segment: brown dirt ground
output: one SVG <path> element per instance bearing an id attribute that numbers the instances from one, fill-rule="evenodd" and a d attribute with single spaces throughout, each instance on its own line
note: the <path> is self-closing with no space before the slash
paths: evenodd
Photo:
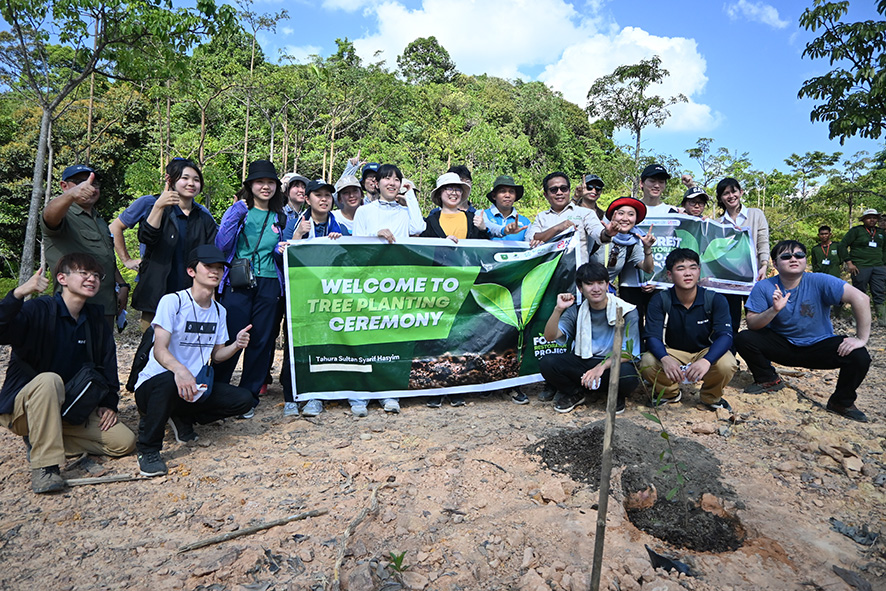
<path id="1" fill-rule="evenodd" d="M 197 427 L 201 441 L 184 446 L 167 437 L 163 453 L 171 469 L 168 477 L 72 488 L 58 495 L 33 495 L 22 440 L 3 429 L 0 439 L 0 589 L 303 590 L 335 589 L 338 575 L 345 590 L 381 589 L 575 591 L 589 589 L 597 516 L 597 483 L 551 470 L 533 451 L 555 434 L 575 433 L 604 417 L 602 403 L 590 404 L 564 416 L 536 400 L 537 386 L 527 388 L 532 404 L 518 407 L 506 397 L 470 398 L 467 407 L 428 409 L 419 400 L 407 401 L 400 416 L 386 416 L 376 404 L 365 419 L 352 418 L 345 404 L 331 403 L 317 419 L 282 417 L 282 390 L 274 385 L 253 418 Z M 751 375 L 740 371 L 726 394 L 736 412 L 737 422 L 731 425 L 698 408 L 695 392 L 661 414 L 669 433 L 696 446 L 679 460 L 691 466 L 703 458 L 718 460 L 724 500 L 706 497 L 705 508 L 739 520 L 746 540 L 739 550 L 714 553 L 676 548 L 636 528 L 627 517 L 621 480 L 626 466 L 615 466 L 607 519 L 602 590 L 852 590 L 832 567 L 854 571 L 875 589 L 886 589 L 886 552 L 882 541 L 866 547 L 831 529 L 828 518 L 886 533 L 886 437 L 882 387 L 886 366 L 886 329 L 876 329 L 869 345 L 875 363 L 859 393 L 859 405 L 874 421 L 861 425 L 824 412 L 808 399 L 823 403 L 835 383 L 836 371 L 789 372 L 790 388 L 762 397 L 741 394 Z M 315 508 L 329 513 L 186 553 L 176 552 L 182 545 Z M 697 578 L 652 569 L 643 544 L 690 564 Z M 654 427 L 638 394 L 615 424 L 634 423 L 622 433 Z M 94 457 L 89 473 L 138 474 L 133 456 L 115 460 Z M 131 394 L 121 401 L 121 420 L 134 429 L 138 418 Z M 120 367 L 127 367 L 134 351 L 130 328 L 119 343 Z M 377 509 L 345 533 L 371 503 L 372 491 L 381 484 Z M 402 574 L 389 567 L 391 553 L 404 553 Z M 88 476 L 82 465 L 64 471 L 66 477 Z M 653 433 L 650 444 L 658 454 L 665 442 Z M 335 569 L 338 551 L 344 550 L 340 572 Z M 5 366 L 9 351 L 1 351 L 0 368 Z"/>

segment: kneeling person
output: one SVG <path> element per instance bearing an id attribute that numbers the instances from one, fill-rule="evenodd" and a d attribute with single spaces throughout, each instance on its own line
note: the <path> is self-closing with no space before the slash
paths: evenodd
<path id="1" fill-rule="evenodd" d="M 675 287 L 660 292 L 650 300 L 644 330 L 648 350 L 643 356 L 641 370 L 645 379 L 653 384 L 653 397 L 659 404 L 679 402 L 681 395 L 679 388 L 681 383 L 702 381 L 701 402 L 710 410 L 721 408 L 732 410 L 729 404 L 722 396 L 723 390 L 737 370 L 737 362 L 730 350 L 733 338 L 728 302 L 723 295 L 698 286 L 700 275 L 699 255 L 691 249 L 677 248 L 669 254 L 665 263 L 669 278 Z"/>
<path id="2" fill-rule="evenodd" d="M 62 290 L 52 296 L 44 296 L 25 302 L 24 297 L 44 292 L 49 284 L 41 269 L 26 282 L 13 290 L 0 302 L 0 344 L 11 345 L 12 351 L 0 397 L 0 423 L 14 433 L 24 437 L 29 449 L 33 492 L 48 493 L 65 487 L 59 468 L 66 456 L 86 453 L 113 456 L 127 455 L 134 449 L 135 437 L 131 430 L 116 419 L 119 397 L 116 352 L 112 333 L 104 317 L 104 306 L 87 302 L 98 293 L 104 276 L 103 270 L 95 258 L 88 254 L 72 253 L 61 257 L 57 265 L 56 279 Z M 82 409 L 86 421 L 76 425 L 69 422 L 73 406 L 66 403 L 66 385 L 87 363 L 93 363 L 105 379 L 108 389 L 95 407 Z"/>
<path id="3" fill-rule="evenodd" d="M 859 422 L 867 422 L 867 416 L 855 406 L 857 390 L 869 370 L 871 358 L 865 346 L 870 336 L 871 318 L 869 299 L 866 294 L 835 277 L 821 273 L 805 273 L 807 251 L 803 244 L 794 240 L 784 240 L 775 245 L 770 254 L 778 275 L 759 282 L 753 288 L 745 307 L 748 329 L 737 334 L 736 348 L 751 370 L 755 382 L 744 389 L 745 393 L 758 394 L 779 390 L 785 386 L 770 362 L 811 369 L 840 369 L 835 389 L 825 406 L 829 411 Z M 830 307 L 842 303 L 850 303 L 856 323 L 856 337 L 835 335 L 830 319 Z"/>
<path id="4" fill-rule="evenodd" d="M 570 412 L 578 405 L 584 403 L 588 391 L 607 392 L 612 362 L 611 353 L 615 335 L 616 307 L 622 307 L 625 322 L 622 351 L 634 358 L 639 355 L 638 315 L 636 307 L 608 293 L 609 277 L 606 267 L 597 262 L 582 264 L 576 272 L 576 284 L 585 301 L 580 305 L 575 305 L 575 295 L 568 293 L 559 294 L 555 308 L 545 326 L 544 337 L 549 342 L 572 342 L 572 351 L 568 353 L 545 355 L 539 362 L 541 372 L 546 381 L 558 391 L 554 404 L 555 410 L 562 413 Z M 621 361 L 617 406 L 617 414 L 624 412 L 626 396 L 638 386 L 639 380 L 632 361 Z"/>
<path id="5" fill-rule="evenodd" d="M 154 329 L 154 344 L 147 364 L 139 375 L 135 391 L 136 404 L 141 415 L 137 445 L 140 474 L 151 476 L 167 474 L 167 467 L 160 454 L 166 425 L 170 418 L 177 439 L 182 442 L 196 440 L 193 423 L 203 424 L 249 412 L 253 404 L 252 395 L 249 390 L 217 381 L 212 384 L 198 384 L 196 378 L 207 364 L 226 360 L 248 345 L 250 325 L 241 330 L 230 345 L 224 345 L 228 338 L 225 308 L 213 300 L 213 294 L 217 289 L 227 263 L 222 252 L 215 245 L 203 245 L 192 250 L 186 270 L 194 280 L 191 288 L 163 296 L 160 301 L 152 325 Z"/>

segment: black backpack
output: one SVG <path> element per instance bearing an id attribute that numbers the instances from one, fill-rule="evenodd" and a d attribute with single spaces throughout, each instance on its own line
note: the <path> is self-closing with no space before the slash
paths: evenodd
<path id="1" fill-rule="evenodd" d="M 136 350 L 128 379 L 125 386 L 128 392 L 135 392 L 135 384 L 137 383 L 139 374 L 146 366 L 149 360 L 154 340 L 154 330 L 153 325 L 150 325 L 145 332 Z M 177 313 L 181 312 L 181 300 L 179 294 L 176 292 L 179 302 Z M 217 313 L 219 304 L 213 300 Z"/>
<path id="2" fill-rule="evenodd" d="M 663 331 L 661 339 L 663 343 L 667 343 L 665 339 L 669 316 L 669 311 L 672 304 L 671 289 L 659 290 L 659 295 L 664 313 Z M 712 320 L 711 325 L 713 330 L 712 308 L 714 299 L 716 294 L 713 290 L 705 289 L 703 306 L 706 317 Z"/>

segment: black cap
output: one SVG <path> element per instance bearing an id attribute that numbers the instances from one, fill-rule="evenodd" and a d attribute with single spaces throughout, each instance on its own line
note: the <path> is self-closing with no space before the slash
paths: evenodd
<path id="1" fill-rule="evenodd" d="M 317 191 L 322 188 L 327 188 L 331 193 L 335 193 L 335 187 L 331 184 L 322 179 L 316 179 L 318 180 L 313 180 L 308 183 L 306 189 L 306 195 L 309 195 L 313 192 Z"/>
<path id="2" fill-rule="evenodd" d="M 598 176 L 593 174 L 585 175 L 584 180 L 585 185 L 598 186 L 602 188 L 605 187 L 605 182 Z"/>
<path id="3" fill-rule="evenodd" d="M 248 175 L 243 182 L 244 185 L 254 180 L 264 178 L 268 178 L 276 180 L 279 187 L 280 181 L 276 169 L 272 162 L 265 160 L 258 160 L 251 163 L 248 168 Z"/>
<path id="4" fill-rule="evenodd" d="M 703 188 L 699 186 L 695 186 L 690 188 L 685 191 L 682 202 L 684 202 L 689 199 L 697 198 L 701 199 L 706 203 L 709 201 L 710 197 L 708 196 Z"/>
<path id="5" fill-rule="evenodd" d="M 644 169 L 641 175 L 641 181 L 645 180 L 646 178 L 663 176 L 666 180 L 671 178 L 671 176 L 663 166 L 659 164 L 651 164 Z"/>
<path id="6" fill-rule="evenodd" d="M 193 249 L 190 253 L 188 263 L 188 268 L 195 268 L 197 263 L 201 262 L 207 265 L 221 263 L 228 267 L 229 265 L 223 253 L 218 247 L 213 244 L 204 244 Z"/>
<path id="7" fill-rule="evenodd" d="M 92 168 L 86 165 L 82 164 L 76 164 L 68 167 L 64 169 L 61 180 L 66 181 L 70 178 L 79 174 L 84 173 L 93 173 L 97 177 L 99 176 L 97 172 Z"/>

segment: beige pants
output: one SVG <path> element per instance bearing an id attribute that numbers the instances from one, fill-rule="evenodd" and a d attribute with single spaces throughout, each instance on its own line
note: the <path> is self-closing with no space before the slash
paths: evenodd
<path id="1" fill-rule="evenodd" d="M 47 372 L 38 375 L 23 388 L 16 397 L 12 414 L 0 414 L 0 423 L 18 436 L 28 436 L 32 447 L 30 464 L 32 469 L 62 465 L 66 456 L 80 455 L 84 452 L 97 455 L 122 456 L 131 453 L 135 446 L 135 435 L 129 428 L 119 422 L 105 432 L 99 428 L 99 416 L 92 414 L 85 425 L 71 425 L 62 421 L 60 408 L 64 400 L 64 384 L 58 374 Z"/>
<path id="2" fill-rule="evenodd" d="M 716 363 L 712 365 L 703 379 L 700 393 L 701 403 L 710 404 L 717 402 L 721 399 L 724 387 L 730 382 L 738 367 L 737 362 L 733 354 L 727 351 Z M 673 399 L 679 394 L 679 383 L 672 382 L 662 369 L 662 364 L 652 353 L 646 352 L 641 359 L 642 376 L 653 385 L 653 392 L 656 398 L 663 388 L 663 399 Z M 693 363 L 702 358 L 708 353 L 708 347 L 696 353 L 691 353 L 670 348 L 666 348 L 667 353 L 682 365 Z"/>

